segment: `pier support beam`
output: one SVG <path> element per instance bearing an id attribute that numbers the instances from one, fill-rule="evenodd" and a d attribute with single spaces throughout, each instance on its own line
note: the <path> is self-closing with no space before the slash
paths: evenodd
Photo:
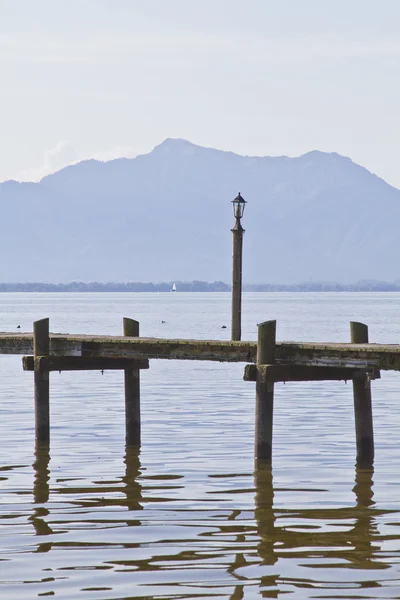
<path id="1" fill-rule="evenodd" d="M 124 370 L 125 388 L 125 405 L 126 427 L 126 446 L 130 447 L 134 446 L 139 447 L 141 443 L 141 429 L 140 406 L 140 373 L 139 369 L 135 369 L 130 368 Z M 135 337 L 139 337 L 139 322 L 129 318 L 123 318 L 123 330 L 124 336 Z"/>
<path id="2" fill-rule="evenodd" d="M 35 368 L 34 373 L 34 390 L 35 412 L 35 433 L 36 443 L 43 444 L 49 444 L 50 438 L 49 392 L 49 371 Z M 44 356 L 48 356 L 50 348 L 49 333 L 49 319 L 46 318 L 33 323 L 34 357 Z"/>
<path id="3" fill-rule="evenodd" d="M 374 445 L 373 426 L 372 409 L 371 386 L 369 377 L 365 373 L 361 373 L 353 378 L 353 384 L 354 407 L 355 417 L 356 442 L 357 450 L 357 466 L 364 468 L 368 468 L 372 466 L 374 458 Z M 368 328 L 365 324 L 357 322 L 350 322 L 351 343 L 356 344 L 368 344 Z"/>
<path id="4" fill-rule="evenodd" d="M 274 386 L 274 382 L 264 382 L 258 377 L 256 384 L 256 401 L 255 424 L 255 459 L 271 462 L 272 456 L 273 413 Z M 276 331 L 276 321 L 268 321 L 258 325 L 257 365 L 272 365 L 275 361 Z"/>

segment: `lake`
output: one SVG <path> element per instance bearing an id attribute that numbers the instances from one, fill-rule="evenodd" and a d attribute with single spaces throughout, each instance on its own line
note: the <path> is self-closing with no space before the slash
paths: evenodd
<path id="1" fill-rule="evenodd" d="M 133 598 L 280 598 L 400 598 L 400 374 L 384 373 L 372 386 L 376 459 L 374 472 L 356 472 L 352 386 L 343 382 L 288 383 L 275 385 L 273 468 L 253 469 L 255 384 L 243 381 L 244 365 L 152 360 L 148 371 L 141 371 L 142 445 L 140 453 L 125 448 L 123 373 L 115 372 L 51 373 L 51 452 L 34 449 L 33 375 L 22 371 L 21 356 L 0 356 L 0 599 L 11 600 L 53 596 L 66 599 L 125 600 Z M 138 319 L 143 336 L 228 339 L 230 332 L 230 293 L 182 293 L 0 294 L 0 331 L 32 331 L 32 321 L 50 316 L 50 331 L 68 333 L 121 334 L 123 316 Z M 400 343 L 400 293 L 246 293 L 243 299 L 243 339 L 256 340 L 258 322 L 277 318 L 277 340 L 297 341 L 349 341 L 349 320 L 367 322 L 372 342 Z"/>

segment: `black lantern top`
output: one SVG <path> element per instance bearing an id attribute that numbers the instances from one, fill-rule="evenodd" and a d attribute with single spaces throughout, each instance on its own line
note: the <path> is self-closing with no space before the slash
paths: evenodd
<path id="1" fill-rule="evenodd" d="M 247 202 L 242 197 L 240 192 L 239 192 L 236 198 L 232 201 L 233 207 L 234 216 L 237 220 L 241 219 L 244 213 L 245 206 Z"/>

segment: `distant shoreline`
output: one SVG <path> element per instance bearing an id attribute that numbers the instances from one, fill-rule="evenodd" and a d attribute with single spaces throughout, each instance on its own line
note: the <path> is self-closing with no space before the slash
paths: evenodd
<path id="1" fill-rule="evenodd" d="M 57 293 L 66 292 L 152 292 L 159 293 L 169 292 L 176 293 L 171 288 L 175 282 L 177 294 L 181 292 L 231 292 L 231 286 L 223 282 L 207 282 L 199 281 L 183 282 L 177 281 L 156 283 L 134 282 L 121 283 L 113 282 L 106 283 L 96 282 L 45 283 L 41 282 L 19 283 L 0 283 L 0 293 L 15 292 L 48 292 Z M 353 284 L 345 284 L 333 282 L 313 282 L 294 284 L 243 284 L 243 292 L 400 292 L 400 282 L 361 281 Z"/>

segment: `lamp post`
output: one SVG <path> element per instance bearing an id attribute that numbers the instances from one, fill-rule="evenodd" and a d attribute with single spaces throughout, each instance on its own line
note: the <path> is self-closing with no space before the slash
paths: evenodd
<path id="1" fill-rule="evenodd" d="M 246 202 L 239 192 L 238 196 L 232 201 L 235 222 L 234 226 L 231 230 L 233 235 L 233 257 L 232 280 L 232 317 L 231 340 L 236 341 L 241 340 L 241 306 L 242 284 L 242 258 L 243 236 L 244 230 L 241 224 L 241 220 L 245 208 Z"/>

